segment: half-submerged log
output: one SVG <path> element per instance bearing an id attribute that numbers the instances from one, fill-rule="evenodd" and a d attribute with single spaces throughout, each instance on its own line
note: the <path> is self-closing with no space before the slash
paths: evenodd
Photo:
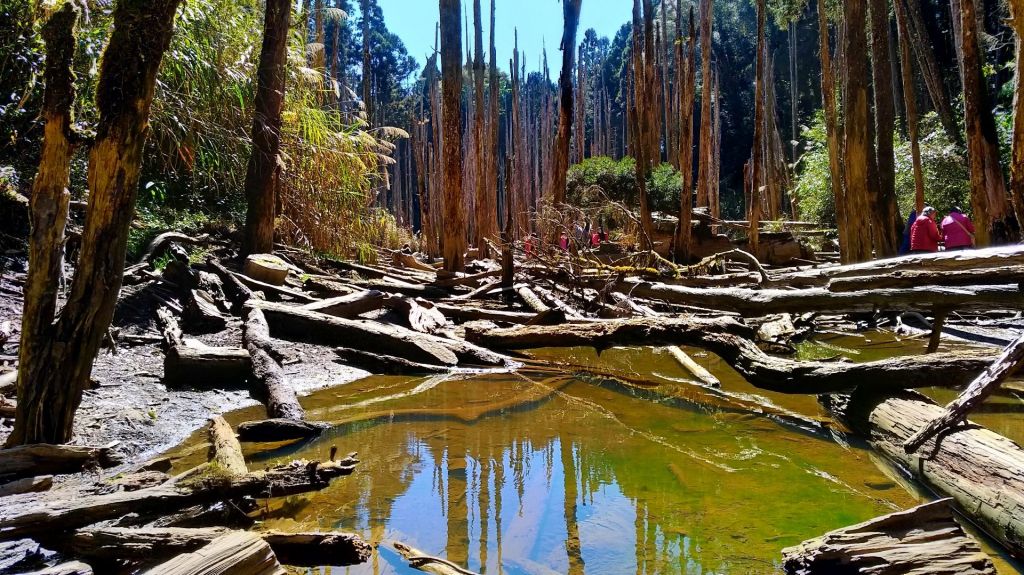
<path id="1" fill-rule="evenodd" d="M 343 363 L 352 367 L 360 368 L 375 374 L 400 375 L 415 375 L 447 372 L 447 367 L 417 363 L 403 358 L 385 354 L 369 352 L 350 348 L 336 348 L 336 352 Z"/>
<path id="2" fill-rule="evenodd" d="M 869 573 L 873 575 L 995 575 L 996 571 L 991 561 L 975 541 L 966 534 L 954 518 L 950 499 L 942 499 L 907 510 L 893 513 L 852 526 L 839 529 L 783 550 L 785 572 L 789 575 L 832 575 L 838 573 Z"/>
<path id="3" fill-rule="evenodd" d="M 198 474 L 186 480 L 134 491 L 85 496 L 68 500 L 36 499 L 23 499 L 0 508 L 0 540 L 60 532 L 123 516 L 129 513 L 142 515 L 172 512 L 192 505 L 243 497 L 279 497 L 323 489 L 335 478 L 351 474 L 357 461 L 352 458 L 326 463 L 298 461 L 238 477 L 212 472 Z"/>
<path id="4" fill-rule="evenodd" d="M 400 555 L 408 562 L 410 566 L 421 571 L 435 575 L 477 575 L 473 572 L 465 569 L 450 561 L 443 558 L 428 555 L 419 550 L 401 542 L 395 541 L 393 545 Z"/>
<path id="5" fill-rule="evenodd" d="M 259 442 L 286 441 L 316 437 L 329 427 L 327 423 L 295 420 L 293 419 L 275 418 L 241 423 L 238 427 L 238 440 L 246 442 Z"/>
<path id="6" fill-rule="evenodd" d="M 239 477 L 246 475 L 248 471 L 240 445 L 231 427 L 222 416 L 216 416 L 210 420 L 209 433 L 212 453 L 210 458 L 211 462 L 217 464 L 227 475 Z"/>
<path id="7" fill-rule="evenodd" d="M 84 529 L 75 532 L 70 541 L 70 549 L 75 555 L 90 558 L 133 560 L 153 560 L 194 551 L 231 531 L 225 528 L 214 527 L 210 528 L 145 528 L 141 529 L 117 528 Z M 282 563 L 294 566 L 318 566 L 325 565 L 340 566 L 355 565 L 366 561 L 371 553 L 371 546 L 357 534 L 337 532 L 311 533 L 287 533 L 271 531 L 255 534 L 267 542 Z"/>
<path id="8" fill-rule="evenodd" d="M 269 544 L 255 534 L 244 532 L 233 532 L 217 538 L 195 552 L 180 555 L 145 572 L 145 575 L 286 575 L 286 571 L 282 568 Z"/>
<path id="9" fill-rule="evenodd" d="M 895 358 L 862 363 L 838 361 L 793 361 L 769 355 L 753 344 L 753 329 L 730 318 L 643 318 L 548 326 L 520 326 L 509 328 L 486 328 L 467 326 L 466 338 L 480 345 L 498 349 L 519 349 L 588 346 L 599 350 L 628 345 L 685 345 L 705 349 L 720 356 L 752 384 L 763 389 L 785 393 L 833 393 L 862 386 L 878 390 L 923 387 L 965 385 L 989 365 L 988 356 L 978 353 L 943 353 Z"/>
<path id="10" fill-rule="evenodd" d="M 851 429 L 865 437 L 873 447 L 939 493 L 953 498 L 957 509 L 1018 557 L 1024 554 L 1024 449 L 1011 440 L 975 424 L 962 425 L 926 441 L 917 452 L 908 454 L 903 446 L 912 435 L 943 413 L 943 409 L 919 394 L 907 391 L 884 396 L 858 389 L 850 396 L 823 396 L 822 401 L 828 410 Z"/>
<path id="11" fill-rule="evenodd" d="M 698 363 L 688 354 L 678 346 L 669 346 L 668 351 L 679 364 L 705 385 L 716 388 L 721 388 L 721 381 L 708 371 L 708 370 Z"/>

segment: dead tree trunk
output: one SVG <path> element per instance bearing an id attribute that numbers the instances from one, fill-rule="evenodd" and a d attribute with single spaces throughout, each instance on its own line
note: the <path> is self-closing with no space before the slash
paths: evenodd
<path id="1" fill-rule="evenodd" d="M 248 316 L 245 323 L 243 339 L 250 354 L 254 375 L 264 386 L 266 393 L 267 416 L 276 419 L 288 419 L 299 421 L 304 419 L 305 413 L 298 401 L 294 389 L 285 376 L 281 366 L 272 354 L 274 350 L 270 335 L 269 327 L 262 311 L 257 308 L 247 308 Z"/>
<path id="2" fill-rule="evenodd" d="M 754 254 L 758 253 L 762 190 L 764 179 L 764 160 L 763 149 L 765 137 L 765 106 L 764 102 L 766 46 L 765 30 L 766 20 L 764 0 L 757 0 L 757 31 L 755 81 L 754 141 L 752 150 L 751 191 L 747 211 L 749 223 L 748 234 L 749 250 Z M 708 112 L 704 121 L 710 122 L 710 104 L 706 103 Z M 710 98 L 710 89 L 705 89 L 706 97 Z M 704 81 L 710 87 L 708 83 L 710 77 L 706 77 Z M 702 149 L 704 128 L 702 126 Z"/>
<path id="3" fill-rule="evenodd" d="M 463 272 L 466 241 L 465 229 L 466 221 L 463 205 L 462 147 L 461 142 L 462 127 L 461 108 L 462 80 L 462 28 L 460 20 L 461 0 L 440 0 L 441 50 L 442 69 L 443 175 L 443 242 L 444 270 L 454 272 Z"/>
<path id="4" fill-rule="evenodd" d="M 279 161 L 281 116 L 286 85 L 286 52 L 290 25 L 291 3 L 285 0 L 269 0 L 266 4 L 263 41 L 258 69 L 252 133 L 253 148 L 248 165 L 245 185 L 247 204 L 245 231 L 243 242 L 243 254 L 267 253 L 273 250 L 273 242 L 276 196 L 280 172 Z"/>
<path id="5" fill-rule="evenodd" d="M 918 133 L 917 103 L 914 84 L 913 65 L 911 54 L 911 42 L 904 5 L 904 0 L 894 0 L 899 42 L 902 78 L 908 135 L 910 141 L 915 187 L 915 210 L 919 215 L 925 206 L 925 186 Z"/>
<path id="6" fill-rule="evenodd" d="M 960 144 L 964 143 L 956 121 L 946 86 L 942 79 L 941 72 L 922 15 L 922 10 L 919 0 L 905 0 L 907 4 L 907 14 L 909 15 L 908 30 L 911 43 L 928 92 L 934 108 L 938 114 L 944 130 L 951 141 Z"/>
<path id="7" fill-rule="evenodd" d="M 1016 38 L 1016 72 L 1013 107 L 1014 125 L 1012 145 L 1010 192 L 1017 218 L 1024 218 L 1024 95 L 1022 86 L 1024 70 L 1024 0 L 1009 0 L 1011 15 L 1010 23 L 1015 32 Z"/>
<path id="8" fill-rule="evenodd" d="M 74 415 L 88 382 L 95 355 L 111 321 L 122 280 L 129 227 L 132 219 L 149 113 L 158 68 L 173 31 L 173 18 L 180 0 L 154 0 L 146 3 L 119 2 L 114 11 L 114 29 L 104 53 L 97 86 L 96 103 L 100 115 L 96 138 L 89 155 L 89 172 L 90 207 L 82 235 L 79 264 L 66 305 L 52 330 L 52 338 L 33 349 L 30 355 L 22 358 L 16 423 L 7 445 L 31 443 L 64 443 L 70 440 Z"/>
<path id="9" fill-rule="evenodd" d="M 573 71 L 575 65 L 576 43 L 582 0 L 564 0 L 563 5 L 563 16 L 564 20 L 563 35 L 560 48 L 562 52 L 562 68 L 559 79 L 559 111 L 558 132 L 551 152 L 552 162 L 548 185 L 547 196 L 556 208 L 565 202 L 565 190 L 574 112 Z"/>
<path id="10" fill-rule="evenodd" d="M 702 94 L 698 162 L 697 207 L 706 207 L 710 205 L 712 183 L 711 178 L 711 167 L 713 150 L 712 143 L 712 68 L 711 64 L 712 50 L 713 0 L 701 0 L 700 7 L 701 28 L 700 32 L 702 71 Z M 762 49 L 764 14 L 759 16 L 758 49 L 757 62 L 760 69 L 763 56 Z M 758 4 L 759 10 L 763 10 L 763 6 Z"/>
<path id="11" fill-rule="evenodd" d="M 46 351 L 46 342 L 52 338 L 57 305 L 59 280 L 62 275 L 64 238 L 70 195 L 68 190 L 75 139 L 72 129 L 72 109 L 75 97 L 74 76 L 72 71 L 75 43 L 75 29 L 79 10 L 69 1 L 48 19 L 41 31 L 46 45 L 45 89 L 42 115 L 45 121 L 44 136 L 39 169 L 34 182 L 31 199 L 31 235 L 29 241 L 29 270 L 23 290 L 24 304 L 19 353 L 21 380 L 27 384 L 43 376 L 35 370 L 48 370 L 52 367 L 38 361 L 38 357 Z"/>
<path id="12" fill-rule="evenodd" d="M 677 232 L 675 240 L 676 258 L 677 262 L 688 262 L 690 257 L 692 222 L 693 194 L 693 116 L 696 85 L 696 37 L 694 19 L 694 12 L 691 5 L 689 24 L 689 38 L 684 52 L 682 33 L 682 0 L 677 0 L 677 36 L 676 40 L 677 78 L 680 110 L 679 115 L 680 126 L 679 131 L 679 166 L 682 184 Z"/>
<path id="13" fill-rule="evenodd" d="M 895 189 L 895 160 L 894 149 L 895 119 L 893 77 L 889 46 L 890 30 L 888 0 L 870 0 L 870 12 L 872 36 L 871 49 L 876 147 L 877 185 L 874 195 L 872 214 L 876 253 L 877 257 L 891 257 L 897 254 L 902 236 L 903 222 L 899 213 Z"/>
<path id="14" fill-rule="evenodd" d="M 490 135 L 486 133 L 484 88 L 485 82 L 485 65 L 483 53 L 482 13 L 481 0 L 473 0 L 474 18 L 474 54 L 473 69 L 475 102 L 474 113 L 475 179 L 475 239 L 474 243 L 480 257 L 487 257 L 489 250 L 487 240 L 495 233 L 491 225 L 495 211 L 494 200 L 488 193 L 488 150 L 484 140 Z"/>
<path id="15" fill-rule="evenodd" d="M 838 120 L 838 107 L 831 54 L 826 0 L 819 0 L 817 8 L 819 24 L 819 53 L 822 70 L 821 74 L 822 96 L 827 135 L 831 186 L 836 209 L 836 215 L 841 257 L 844 264 L 854 260 L 850 259 L 851 251 L 850 225 L 848 219 L 848 203 L 845 191 L 844 165 L 841 159 L 840 148 L 841 135 L 839 131 L 840 127 Z"/>

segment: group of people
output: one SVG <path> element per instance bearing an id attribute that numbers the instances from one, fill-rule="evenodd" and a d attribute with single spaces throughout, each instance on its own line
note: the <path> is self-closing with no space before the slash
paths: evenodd
<path id="1" fill-rule="evenodd" d="M 937 211 L 932 206 L 926 206 L 916 218 L 912 217 L 907 235 L 909 242 L 909 253 L 931 253 L 939 251 L 939 244 L 942 243 L 946 251 L 966 250 L 974 246 L 974 239 L 975 229 L 969 218 L 957 207 L 953 207 L 947 216 L 937 223 Z"/>
<path id="2" fill-rule="evenodd" d="M 600 247 L 601 243 L 607 241 L 607 233 L 605 232 L 603 224 L 595 230 L 588 221 L 586 228 L 579 224 L 576 225 L 575 234 L 575 240 L 580 248 L 587 247 L 594 249 Z M 540 239 L 537 233 L 531 233 L 524 241 L 524 251 L 528 256 L 535 255 L 540 247 Z M 558 243 L 559 247 L 563 251 L 568 251 L 570 246 L 571 241 L 569 236 L 566 232 L 562 232 L 559 237 Z"/>

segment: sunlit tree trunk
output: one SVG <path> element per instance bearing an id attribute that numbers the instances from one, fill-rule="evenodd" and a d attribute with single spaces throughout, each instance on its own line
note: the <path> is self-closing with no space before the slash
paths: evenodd
<path id="1" fill-rule="evenodd" d="M 1024 218 L 1024 94 L 1022 94 L 1022 72 L 1024 72 L 1024 0 L 1009 0 L 1011 18 L 1010 22 L 1017 36 L 1015 51 L 1016 73 L 1014 91 L 1013 109 L 1014 113 L 1014 126 L 1012 144 L 1011 177 L 1010 192 L 1019 225 L 1020 218 Z"/>
<path id="2" fill-rule="evenodd" d="M 918 131 L 917 104 L 914 83 L 910 44 L 911 42 L 904 5 L 904 0 L 894 0 L 898 32 L 902 74 L 902 81 L 909 139 L 910 143 L 915 186 L 915 210 L 919 215 L 925 206 L 925 185 L 921 157 Z"/>
<path id="3" fill-rule="evenodd" d="M 489 133 L 490 151 L 487 156 L 488 168 L 487 188 L 489 201 L 497 203 L 498 199 L 499 185 L 500 148 L 499 135 L 500 111 L 500 80 L 498 72 L 496 48 L 496 0 L 491 0 L 490 9 L 489 88 L 489 100 L 488 109 L 489 121 L 488 125 Z M 496 211 L 492 207 L 488 221 L 488 228 L 492 233 L 497 230 L 497 218 Z M 509 199 L 506 180 L 506 189 L 505 202 Z"/>
<path id="4" fill-rule="evenodd" d="M 942 79 L 941 73 L 922 15 L 922 10 L 919 0 L 907 0 L 908 30 L 909 38 L 933 106 L 938 114 L 944 130 L 951 141 L 959 143 L 963 141 L 954 113 L 945 84 Z M 957 19 L 953 18 L 955 24 L 958 28 Z"/>
<path id="5" fill-rule="evenodd" d="M 173 32 L 173 18 L 180 0 L 120 0 L 114 8 L 112 32 L 101 62 L 96 97 L 99 120 L 88 163 L 89 205 L 81 241 L 80 256 L 68 299 L 56 322 L 45 329 L 47 337 L 21 351 L 16 422 L 6 444 L 61 443 L 71 440 L 74 415 L 90 376 L 97 351 L 111 321 L 121 285 L 128 235 L 138 189 L 138 182 L 157 70 Z M 47 41 L 62 42 L 68 54 L 54 58 L 53 65 L 66 68 L 46 77 L 63 94 L 49 94 L 45 119 L 59 123 L 47 128 L 46 136 L 51 138 L 50 144 L 65 150 L 44 150 L 43 160 L 61 161 L 67 145 L 51 139 L 68 116 L 51 114 L 70 102 L 67 81 L 71 47 L 67 46 L 71 23 L 62 23 L 63 32 L 51 27 Z M 46 241 L 62 239 L 65 171 L 60 165 L 44 171 L 52 216 L 40 209 L 34 216 L 33 243 L 44 232 L 37 227 L 45 221 L 53 226 Z M 53 294 L 41 283 L 45 277 L 28 283 L 26 294 L 26 315 L 38 310 L 36 332 L 53 312 Z M 39 272 L 49 276 L 60 262 L 54 246 L 36 246 L 30 249 L 42 266 Z M 33 207 L 43 207 L 34 198 Z"/>
<path id="6" fill-rule="evenodd" d="M 576 40 L 581 8 L 582 0 L 563 0 L 563 35 L 561 43 L 562 57 L 562 68 L 559 80 L 559 114 L 558 129 L 551 155 L 551 165 L 547 195 L 556 207 L 564 203 L 574 109 L 573 80 L 573 71 L 576 52 Z"/>
<path id="7" fill-rule="evenodd" d="M 374 122 L 374 108 L 372 96 L 372 70 L 370 44 L 370 33 L 369 22 L 370 0 L 360 0 L 360 11 L 362 22 L 362 98 L 365 108 L 367 122 L 372 125 Z"/>
<path id="8" fill-rule="evenodd" d="M 462 49 L 461 0 L 440 0 L 442 83 L 443 165 L 443 236 L 442 251 L 444 258 L 444 270 L 452 272 L 461 272 L 464 268 L 465 240 L 465 216 L 463 208 L 462 153 L 461 139 L 462 131 L 461 105 L 462 83 Z"/>
<path id="9" fill-rule="evenodd" d="M 697 191 L 697 207 L 708 207 L 712 184 L 710 176 L 711 172 L 712 138 L 712 72 L 711 68 L 712 42 L 713 0 L 701 0 L 700 8 L 701 28 L 700 32 L 702 69 L 702 91 Z M 759 49 L 758 58 L 764 58 Z"/>
<path id="10" fill-rule="evenodd" d="M 757 0 L 757 31 L 755 81 L 754 143 L 752 149 L 751 192 L 749 198 L 747 214 L 749 222 L 748 234 L 750 251 L 757 256 L 759 244 L 759 230 L 761 211 L 762 186 L 765 179 L 763 174 L 764 170 L 763 154 L 765 123 L 765 111 L 764 94 L 766 47 L 765 29 L 766 21 L 764 0 Z M 710 100 L 710 75 L 706 75 L 704 80 L 706 88 L 705 93 Z M 707 120 L 710 128 L 710 109 L 708 101 L 705 105 L 708 111 Z M 702 125 L 702 141 L 704 129 Z M 709 69 L 705 68 L 705 75 Z"/>
<path id="11" fill-rule="evenodd" d="M 870 108 L 868 90 L 869 79 L 867 60 L 861 56 L 867 52 L 866 21 L 866 4 L 861 2 L 844 2 L 843 6 L 846 25 L 844 53 L 844 95 L 843 99 L 845 148 L 845 177 L 847 201 L 847 213 L 850 241 L 848 247 L 850 261 L 858 262 L 871 259 L 872 253 L 871 232 L 869 223 L 871 219 L 868 206 L 870 170 L 868 165 L 874 148 L 869 134 Z"/>
<path id="12" fill-rule="evenodd" d="M 693 8 L 690 9 L 689 30 L 689 38 L 684 52 L 682 33 L 682 0 L 677 0 L 677 28 L 676 49 L 678 94 L 680 99 L 679 155 L 678 163 L 680 168 L 682 181 L 677 232 L 675 240 L 676 262 L 688 262 L 691 254 L 691 240 L 693 193 L 693 113 L 696 85 L 696 39 Z"/>
<path id="13" fill-rule="evenodd" d="M 266 5 L 264 35 L 258 68 L 252 133 L 253 147 L 248 166 L 245 184 L 247 207 L 243 252 L 248 254 L 270 252 L 273 248 L 276 188 L 278 184 L 281 114 L 284 100 L 286 53 L 290 21 L 291 3 L 286 0 L 268 0 Z"/>
<path id="14" fill-rule="evenodd" d="M 819 52 L 822 74 L 821 80 L 823 105 L 826 127 L 831 186 L 835 203 L 841 258 L 844 263 L 850 262 L 851 246 L 850 229 L 847 215 L 848 205 L 845 190 L 844 166 L 841 160 L 840 149 L 841 138 L 835 85 L 829 38 L 829 29 L 827 17 L 827 0 L 818 0 L 819 40 Z"/>

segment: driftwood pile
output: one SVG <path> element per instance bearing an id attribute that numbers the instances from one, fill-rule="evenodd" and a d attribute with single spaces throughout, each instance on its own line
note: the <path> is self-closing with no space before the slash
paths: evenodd
<path id="1" fill-rule="evenodd" d="M 465 274 L 448 274 L 406 252 L 381 252 L 376 266 L 313 258 L 290 248 L 237 261 L 226 248 L 214 250 L 204 262 L 190 262 L 181 237 L 164 234 L 147 254 L 148 262 L 163 252 L 172 255 L 162 274 L 150 271 L 143 261 L 127 270 L 128 283 L 160 283 L 158 322 L 165 351 L 165 381 L 170 385 L 216 386 L 248 384 L 265 400 L 268 418 L 239 425 L 238 436 L 245 442 L 315 437 L 327 424 L 308 420 L 284 369 L 279 340 L 303 341 L 331 348 L 341 362 L 377 373 L 433 373 L 455 369 L 592 370 L 586 366 L 550 366 L 515 351 L 538 347 L 591 346 L 599 349 L 624 345 L 669 346 L 674 357 L 709 391 L 721 384 L 677 345 L 698 347 L 721 356 L 754 386 L 787 393 L 845 393 L 825 400 L 843 422 L 872 441 L 880 451 L 914 471 L 1016 552 L 1023 550 L 1013 535 L 1024 530 L 1004 520 L 1009 513 L 1023 518 L 1024 483 L 1006 481 L 998 497 L 1007 507 L 991 520 L 976 514 L 977 507 L 994 508 L 990 461 L 965 463 L 963 452 L 975 449 L 1024 470 L 1024 456 L 1015 444 L 974 426 L 950 427 L 964 421 L 968 409 L 1014 370 L 1021 354 L 1015 347 L 993 369 L 991 354 L 952 352 L 864 363 L 790 360 L 773 353 L 788 346 L 790 338 L 813 329 L 816 316 L 852 314 L 873 321 L 905 311 L 927 312 L 939 319 L 954 311 L 1024 310 L 1024 248 L 1017 247 L 908 257 L 848 266 L 828 265 L 807 269 L 767 270 L 748 254 L 721 254 L 690 267 L 615 266 L 580 254 L 544 253 L 515 259 L 504 249 L 503 265 L 490 260 L 471 261 Z M 333 477 L 350 473 L 355 462 L 301 463 L 252 474 L 233 455 L 237 441 L 227 425 L 217 421 L 210 427 L 215 462 L 182 478 L 157 478 L 140 489 L 51 502 L 34 495 L 0 510 L 0 539 L 36 536 L 80 559 L 107 560 L 117 547 L 144 548 L 147 560 L 165 552 L 182 566 L 223 554 L 227 541 L 247 554 L 237 560 L 275 574 L 289 544 L 320 548 L 326 540 L 312 534 L 286 541 L 279 535 L 250 536 L 212 528 L 172 532 L 173 520 L 143 528 L 116 524 L 125 513 L 173 515 L 192 505 L 318 489 Z M 907 394 L 907 388 L 967 385 L 978 378 L 986 380 L 918 446 L 928 457 L 909 455 L 904 443 L 944 411 Z M 241 326 L 239 340 L 229 347 L 205 345 L 198 337 L 231 325 Z M 48 484 L 44 475 L 76 470 L 74 465 L 31 474 L 17 490 L 38 491 Z M 734 408 L 778 415 L 777 411 L 740 403 L 723 389 L 714 395 Z M 199 573 L 178 566 L 161 572 Z M 139 559 L 124 553 L 116 560 L 130 562 Z M 0 455 L 0 478 L 8 477 Z M 736 259 L 751 271 L 736 271 Z"/>

